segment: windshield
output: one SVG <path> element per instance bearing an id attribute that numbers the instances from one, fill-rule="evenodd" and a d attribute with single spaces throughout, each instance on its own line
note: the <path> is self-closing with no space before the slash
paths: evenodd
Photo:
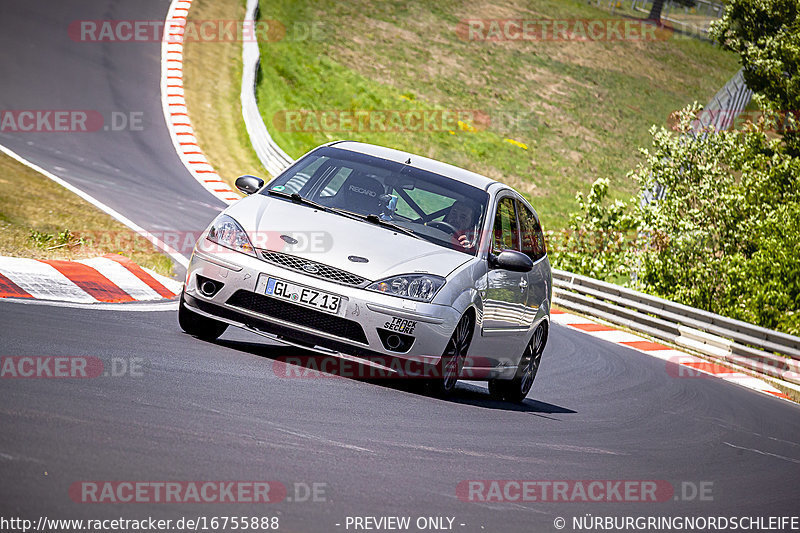
<path id="1" fill-rule="evenodd" d="M 297 194 L 331 209 L 365 216 L 374 215 L 368 223 L 389 222 L 385 226 L 391 230 L 391 224 L 398 226 L 429 242 L 473 255 L 477 254 L 478 238 L 487 207 L 488 195 L 485 191 L 444 176 L 394 162 L 331 147 L 325 147 L 315 150 L 301 159 L 262 190 L 262 194 L 268 194 L 272 191 Z"/>

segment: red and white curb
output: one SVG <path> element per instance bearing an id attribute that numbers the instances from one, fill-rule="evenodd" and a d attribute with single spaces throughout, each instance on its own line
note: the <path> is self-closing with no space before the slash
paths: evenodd
<path id="1" fill-rule="evenodd" d="M 784 399 L 791 400 L 788 396 L 768 383 L 762 380 L 731 369 L 690 354 L 599 322 L 594 322 L 589 319 L 560 310 L 552 309 L 551 314 L 551 320 L 556 323 L 564 325 L 599 339 L 628 347 L 666 361 L 666 372 L 677 378 L 694 378 L 712 376 L 746 387 L 759 392 Z"/>
<path id="2" fill-rule="evenodd" d="M 242 197 L 229 187 L 216 172 L 203 153 L 198 143 L 189 117 L 184 94 L 183 79 L 183 42 L 188 13 L 192 3 L 191 0 L 172 0 L 165 22 L 161 56 L 161 95 L 163 111 L 172 142 L 181 161 L 193 177 L 212 194 L 228 205 L 236 201 Z"/>
<path id="3" fill-rule="evenodd" d="M 104 256 L 76 261 L 40 260 L 0 256 L 0 298 L 29 298 L 80 303 L 150 301 L 175 298 L 182 288 L 182 283 L 144 269 L 129 259 L 115 254 L 108 254 Z"/>

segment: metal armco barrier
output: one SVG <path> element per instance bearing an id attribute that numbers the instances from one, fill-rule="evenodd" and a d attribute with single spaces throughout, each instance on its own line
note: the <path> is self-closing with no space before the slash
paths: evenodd
<path id="1" fill-rule="evenodd" d="M 754 372 L 800 385 L 800 338 L 715 314 L 598 280 L 553 269 L 554 303 L 568 309 L 605 320 L 697 352 L 716 360 L 738 365 Z"/>
<path id="2" fill-rule="evenodd" d="M 751 100 L 754 92 L 747 87 L 743 74 L 743 69 L 740 69 L 718 92 L 698 115 L 697 120 L 692 124 L 695 132 L 705 128 L 713 127 L 717 131 L 730 129 L 733 125 L 735 120 L 745 109 Z"/>
<path id="3" fill-rule="evenodd" d="M 262 164 L 273 177 L 279 174 L 295 161 L 279 147 L 271 137 L 258 109 L 255 92 L 256 88 L 256 74 L 259 68 L 260 56 L 259 46 L 256 39 L 249 40 L 245 39 L 243 45 L 243 71 L 240 97 L 243 116 L 247 132 L 253 146 Z M 258 9 L 258 0 L 248 0 L 246 8 L 245 25 L 255 23 L 256 16 Z"/>

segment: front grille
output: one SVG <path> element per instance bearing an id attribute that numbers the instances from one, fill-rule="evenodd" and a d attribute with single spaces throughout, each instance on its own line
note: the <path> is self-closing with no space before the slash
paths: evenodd
<path id="1" fill-rule="evenodd" d="M 260 250 L 261 257 L 269 262 L 306 275 L 330 281 L 335 283 L 352 286 L 361 286 L 368 283 L 368 279 L 362 277 L 337 268 L 291 255 L 267 250 Z M 317 272 L 308 272 L 314 268 Z"/>
<path id="2" fill-rule="evenodd" d="M 294 304 L 263 295 L 244 290 L 238 290 L 225 302 L 229 305 L 248 310 L 264 315 L 354 341 L 367 344 L 367 339 L 363 329 L 359 323 L 333 315 Z"/>

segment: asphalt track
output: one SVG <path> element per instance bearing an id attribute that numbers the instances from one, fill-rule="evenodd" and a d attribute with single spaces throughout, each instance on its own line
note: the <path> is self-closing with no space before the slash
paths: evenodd
<path id="1" fill-rule="evenodd" d="M 677 378 L 665 362 L 554 324 L 535 388 L 521 407 L 492 401 L 483 386 L 463 383 L 452 400 L 430 398 L 413 385 L 346 379 L 288 378 L 278 357 L 297 353 L 294 349 L 266 345 L 241 331 L 227 332 L 218 343 L 201 342 L 180 332 L 174 312 L 133 312 L 79 309 L 0 302 L 0 356 L 93 356 L 105 361 L 139 359 L 141 374 L 89 379 L 1 379 L 0 389 L 0 517 L 99 518 L 171 518 L 221 515 L 280 516 L 283 531 L 344 531 L 345 516 L 372 515 L 453 516 L 457 531 L 554 531 L 553 518 L 583 515 L 796 516 L 800 489 L 800 407 L 719 380 Z M 72 43 L 64 26 L 74 19 L 164 19 L 168 2 L 3 2 L 0 6 L 0 73 L 0 109 L 96 109 L 144 111 L 145 131 L 68 134 L 0 134 L 0 142 L 99 198 L 149 230 L 203 228 L 221 205 L 192 180 L 172 150 L 161 113 L 158 88 L 159 44 Z M 80 504 L 69 499 L 69 485 L 85 480 L 278 480 L 291 489 L 295 483 L 325 483 L 325 501 L 269 504 Z M 678 499 L 655 503 L 511 502 L 476 503 L 458 500 L 456 488 L 462 479 L 568 480 L 665 480 L 677 488 Z M 711 482 L 706 499 L 682 499 L 682 486 L 697 486 Z"/>
<path id="2" fill-rule="evenodd" d="M 155 42 L 81 42 L 71 39 L 67 29 L 72 21 L 105 19 L 164 21 L 169 3 L 164 1 L 91 1 L 77 0 L 34 2 L 3 0 L 0 6 L 0 110 L 87 110 L 102 113 L 105 127 L 95 132 L 0 131 L 0 143 L 32 162 L 55 174 L 126 216 L 157 236 L 170 232 L 193 232 L 202 230 L 224 205 L 201 187 L 186 170 L 174 150 L 163 116 L 160 95 L 160 63 L 161 43 Z M 141 126 L 115 128 L 113 114 L 141 120 Z M 192 250 L 180 249 L 187 257 Z"/>
<path id="3" fill-rule="evenodd" d="M 173 312 L 142 313 L 97 311 L 0 302 L 0 353 L 18 355 L 94 355 L 104 360 L 140 358 L 141 375 L 84 379 L 3 379 L 0 446 L 2 515 L 78 518 L 279 513 L 288 531 L 332 531 L 349 515 L 451 515 L 468 531 L 552 531 L 553 518 L 590 513 L 597 515 L 783 515 L 797 513 L 800 466 L 800 417 L 796 406 L 718 380 L 676 378 L 661 360 L 555 325 L 534 390 L 521 406 L 492 401 L 484 387 L 463 383 L 452 400 L 434 399 L 412 385 L 339 378 L 288 377 L 279 357 L 298 353 L 295 349 L 265 346 L 234 330 L 215 343 L 204 343 L 179 332 Z M 326 483 L 326 502 L 285 502 L 271 506 L 188 504 L 78 504 L 67 495 L 70 484 L 84 480 L 255 480 L 278 480 L 288 487 L 298 483 Z M 455 496 L 459 481 L 474 479 L 587 480 L 591 479 L 666 480 L 679 489 L 682 483 L 712 482 L 711 501 L 670 501 L 655 503 L 478 503 L 461 501 Z"/>

